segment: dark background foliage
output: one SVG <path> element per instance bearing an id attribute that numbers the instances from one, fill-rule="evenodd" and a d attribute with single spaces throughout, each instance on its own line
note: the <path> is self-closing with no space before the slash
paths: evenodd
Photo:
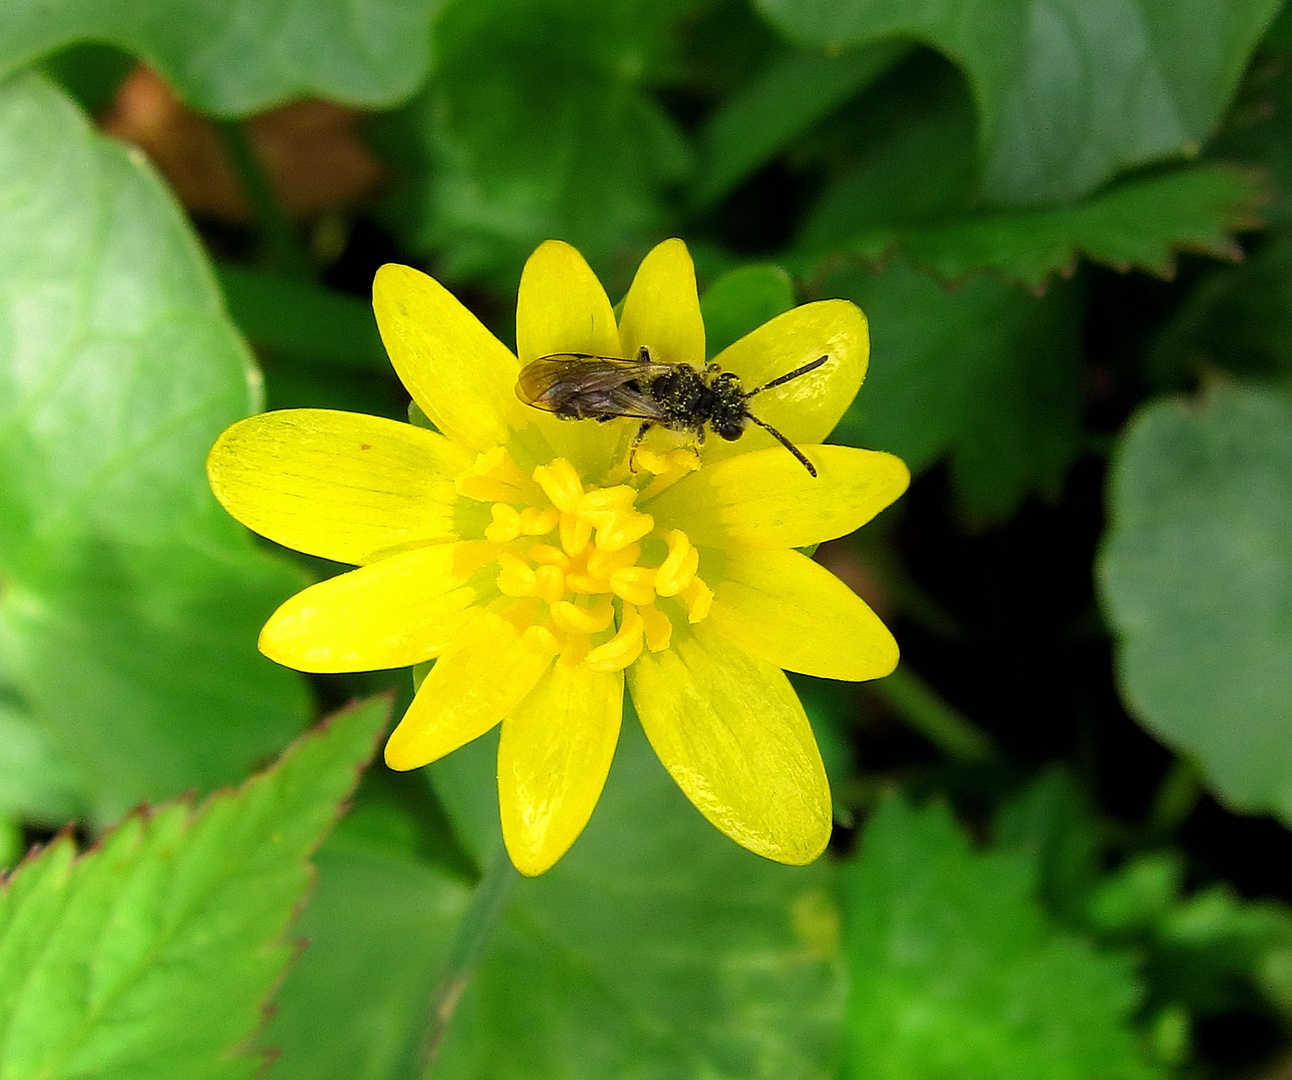
<path id="1" fill-rule="evenodd" d="M 795 303 L 835 295 L 856 300 L 872 325 L 872 370 L 834 440 L 898 452 L 916 475 L 909 495 L 861 533 L 817 553 L 886 617 L 904 649 L 896 674 L 863 687 L 796 679 L 827 756 L 838 820 L 829 860 L 799 872 L 763 863 L 710 831 L 668 782 L 631 722 L 589 832 L 550 876 L 522 884 L 441 1049 L 434 1075 L 513 1077 L 1283 1078 L 1292 1070 L 1292 214 L 1292 18 L 1276 0 L 985 0 L 879 4 L 858 0 L 380 0 L 292 5 L 241 0 L 10 0 L 0 18 L 0 640 L 0 846 L 8 863 L 70 819 L 89 841 L 133 805 L 240 782 L 321 713 L 382 690 L 407 701 L 407 672 L 303 680 L 254 654 L 255 630 L 277 601 L 329 567 L 253 543 L 210 500 L 200 462 L 219 429 L 250 410 L 308 405 L 407 415 L 367 306 L 374 269 L 392 259 L 428 269 L 510 342 L 515 289 L 527 253 L 553 235 L 580 247 L 616 299 L 653 242 L 682 235 L 695 255 L 712 351 Z M 364 741 L 343 726 L 165 839 L 178 810 L 128 820 L 64 883 L 65 843 L 26 865 L 0 905 L 0 1032 L 5 1075 L 253 1075 L 275 1047 L 269 1077 L 413 1077 L 430 995 L 469 888 L 498 839 L 488 739 L 412 776 L 369 769 L 351 809 L 317 855 L 318 886 L 299 923 L 311 944 L 273 997 L 274 1019 L 256 1032 L 268 950 Z M 99 922 L 65 914 L 129 895 L 101 869 L 116 857 L 144 878 L 178 851 L 221 881 L 220 814 L 254 832 L 277 819 L 307 820 L 279 871 L 284 903 L 257 916 L 238 882 L 185 911 L 171 936 L 201 962 L 121 949 L 173 907 L 164 891 Z M 121 976 L 123 1001 L 184 999 L 201 969 L 229 1006 L 187 1044 L 159 1049 L 170 1013 L 99 1008 L 95 979 Z M 287 783 L 309 756 L 332 755 L 314 791 Z M 240 945 L 208 955 L 216 922 Z"/>

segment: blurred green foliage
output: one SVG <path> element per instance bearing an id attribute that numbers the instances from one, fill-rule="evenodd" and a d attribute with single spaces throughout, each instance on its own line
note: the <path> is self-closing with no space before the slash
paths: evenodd
<path id="1" fill-rule="evenodd" d="M 758 861 L 710 830 L 670 783 L 629 717 L 605 795 L 585 836 L 548 876 L 519 884 L 441 1045 L 432 1075 L 510 1077 L 1277 1078 L 1292 1054 L 1292 878 L 1292 639 L 1292 16 L 1277 1 L 765 0 L 370 0 L 366 2 L 11 0 L 0 23 L 0 857 L 7 864 L 66 821 L 98 847 L 77 861 L 68 837 L 28 861 L 0 895 L 0 1073 L 13 1077 L 254 1075 L 272 1047 L 268 1077 L 415 1078 L 444 962 L 475 882 L 499 845 L 490 738 L 415 775 L 369 770 L 347 815 L 316 855 L 317 889 L 296 925 L 311 943 L 284 981 L 284 927 L 306 888 L 307 864 L 367 753 L 386 706 L 364 705 L 248 783 L 193 810 L 165 799 L 243 781 L 323 712 L 386 688 L 408 700 L 407 672 L 303 680 L 256 655 L 256 632 L 276 603 L 329 567 L 257 544 L 222 513 L 206 487 L 202 459 L 219 430 L 267 402 L 407 415 L 367 305 L 372 273 L 385 260 L 424 265 L 509 341 L 516 281 L 532 247 L 554 235 L 581 248 L 617 300 L 651 243 L 681 234 L 696 257 L 710 354 L 799 301 L 842 295 L 865 309 L 874 343 L 869 378 L 833 440 L 898 452 L 917 475 L 911 494 L 855 540 L 828 545 L 819 556 L 883 611 L 905 649 L 898 675 L 864 688 L 796 679 L 827 757 L 839 827 L 828 859 L 799 871 Z M 299 153 L 321 129 L 260 113 L 307 94 L 361 110 L 344 146 L 373 160 L 382 184 L 300 213 L 289 189 L 327 181 L 333 158 Z M 162 170 L 93 126 L 130 118 L 123 82 L 144 61 L 175 93 L 131 128 Z M 250 198 L 242 218 L 199 207 L 176 160 Z M 103 830 L 141 800 L 161 808 Z"/>

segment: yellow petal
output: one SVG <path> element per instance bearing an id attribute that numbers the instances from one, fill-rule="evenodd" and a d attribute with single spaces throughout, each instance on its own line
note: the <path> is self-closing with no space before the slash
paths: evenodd
<path id="1" fill-rule="evenodd" d="M 603 287 L 579 252 L 567 243 L 549 239 L 530 256 L 522 274 L 517 303 L 517 349 L 522 365 L 544 356 L 568 352 L 617 357 L 622 355 L 613 309 Z M 542 431 L 553 454 L 579 463 L 583 475 L 595 478 L 604 476 L 615 461 L 621 459 L 630 427 L 626 423 L 604 426 L 593 421 L 563 421 L 527 406 L 531 413 L 527 420 Z"/>
<path id="2" fill-rule="evenodd" d="M 236 423 L 222 433 L 208 456 L 207 469 L 213 491 L 230 514 L 249 528 L 285 546 L 335 561 L 359 564 L 394 546 L 454 539 L 453 508 L 457 498 L 452 482 L 472 461 L 440 434 L 384 418 L 329 410 L 301 409 L 261 414 Z"/>
<path id="3" fill-rule="evenodd" d="M 656 753 L 684 793 L 714 825 L 744 847 L 770 859 L 796 865 L 810 863 L 823 852 L 831 833 L 832 809 L 828 783 L 818 749 L 802 706 L 782 670 L 745 653 L 702 624 L 692 629 L 675 632 L 672 647 L 659 653 L 646 653 L 628 670 L 629 685 L 641 722 Z"/>
<path id="4" fill-rule="evenodd" d="M 458 543 L 424 547 L 389 557 L 312 586 L 285 602 L 268 621 L 260 635 L 260 651 L 277 662 L 304 672 L 351 672 L 403 667 L 423 662 L 443 652 L 461 631 L 476 592 L 465 583 L 489 554 L 484 544 Z"/>
<path id="5" fill-rule="evenodd" d="M 680 527 L 694 544 L 726 548 L 732 544 L 779 548 L 802 547 L 848 534 L 863 525 L 904 492 L 909 483 L 909 471 L 901 460 L 887 453 L 830 445 L 800 447 L 818 469 L 815 478 L 783 447 L 737 455 L 692 473 L 644 505 L 662 531 Z"/>
<path id="6" fill-rule="evenodd" d="M 705 363 L 705 337 L 692 261 L 685 244 L 680 239 L 669 239 L 656 246 L 642 261 L 625 299 L 619 330 L 624 357 L 634 358 L 642 345 L 648 346 L 653 360 L 668 363 L 688 363 L 698 368 Z"/>
<path id="7" fill-rule="evenodd" d="M 407 266 L 388 264 L 378 269 L 373 288 L 373 305 L 381 335 L 396 371 L 415 401 L 437 428 L 455 442 L 479 451 L 504 443 L 510 430 L 529 422 L 513 392 L 520 367 L 515 357 L 479 320 L 433 278 Z"/>
<path id="8" fill-rule="evenodd" d="M 728 552 L 722 576 L 715 584 L 713 602 L 705 623 L 734 644 L 780 668 L 820 677 L 856 681 L 882 677 L 894 671 L 898 658 L 898 647 L 890 632 L 870 608 L 838 578 L 808 558 L 792 550 L 746 549 Z"/>
<path id="9" fill-rule="evenodd" d="M 611 304 L 602 286 L 580 253 L 564 241 L 548 240 L 531 255 L 524 268 L 518 293 L 516 323 L 517 352 L 522 365 L 538 358 L 558 353 L 575 352 L 606 356 L 620 356 L 620 341 Z"/>
<path id="10" fill-rule="evenodd" d="M 550 655 L 531 646 L 510 623 L 491 612 L 479 611 L 453 644 L 434 664 L 385 748 L 385 762 L 395 770 L 409 770 L 430 763 L 486 733 L 524 700 L 551 664 Z"/>
<path id="11" fill-rule="evenodd" d="M 769 321 L 720 353 L 714 360 L 722 369 L 737 374 L 747 392 L 822 356 L 829 358 L 821 367 L 751 398 L 748 409 L 795 443 L 821 443 L 840 420 L 860 388 L 869 360 L 869 339 L 866 318 L 853 303 L 843 300 L 827 300 L 800 306 Z M 777 445 L 771 435 L 751 423 L 738 441 L 711 440 L 704 453 L 708 463 L 739 453 Z"/>
<path id="12" fill-rule="evenodd" d="M 619 733 L 623 698 L 623 673 L 592 673 L 586 666 L 557 662 L 528 697 L 503 720 L 498 756 L 499 799 L 504 840 L 514 865 L 529 877 L 545 872 L 563 855 L 585 827 L 600 796 L 612 760 Z"/>

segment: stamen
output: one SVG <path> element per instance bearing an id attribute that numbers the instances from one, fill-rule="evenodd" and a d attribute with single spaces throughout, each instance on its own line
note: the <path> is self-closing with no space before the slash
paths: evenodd
<path id="1" fill-rule="evenodd" d="M 597 529 L 596 546 L 604 550 L 613 551 L 620 550 L 648 535 L 654 529 L 654 519 L 650 515 L 633 511 L 622 513 L 606 525 Z"/>
<path id="2" fill-rule="evenodd" d="M 559 567 L 550 564 L 539 566 L 533 573 L 535 580 L 535 588 L 537 595 L 550 604 L 560 600 L 565 595 L 565 575 Z"/>
<path id="3" fill-rule="evenodd" d="M 520 532 L 521 516 L 513 507 L 503 502 L 495 502 L 491 508 L 492 523 L 485 530 L 485 538 L 494 543 L 505 543 L 517 538 Z"/>
<path id="4" fill-rule="evenodd" d="M 594 547 L 588 550 L 586 565 L 588 573 L 598 578 L 607 579 L 617 569 L 634 566 L 640 557 L 641 549 L 640 544 L 635 543 L 613 552 Z"/>
<path id="5" fill-rule="evenodd" d="M 580 498 L 583 494 L 583 487 L 577 472 L 570 462 L 562 458 L 556 458 L 547 466 L 540 465 L 535 468 L 533 478 L 540 486 L 552 504 L 563 513 L 574 513 L 577 509 Z"/>
<path id="6" fill-rule="evenodd" d="M 554 506 L 541 511 L 537 507 L 530 506 L 521 511 L 519 515 L 519 533 L 530 536 L 539 536 L 547 534 L 558 526 L 560 519 L 560 511 Z"/>
<path id="7" fill-rule="evenodd" d="M 479 454 L 469 471 L 456 478 L 455 489 L 462 496 L 485 502 L 527 502 L 534 493 L 531 482 L 513 461 L 504 447 L 498 446 Z"/>
<path id="8" fill-rule="evenodd" d="M 687 607 L 689 622 L 693 624 L 701 622 L 709 613 L 714 596 L 713 592 L 697 575 L 680 594 L 681 598 Z"/>
<path id="9" fill-rule="evenodd" d="M 554 546 L 545 544 L 538 544 L 530 548 L 527 554 L 529 559 L 534 562 L 540 564 L 557 566 L 563 571 L 568 570 L 571 564 L 568 556 L 560 549 Z"/>
<path id="10" fill-rule="evenodd" d="M 550 605 L 550 613 L 553 623 L 560 629 L 569 633 L 598 633 L 608 628 L 613 623 L 614 611 L 611 601 L 607 598 L 590 608 L 581 607 L 569 601 L 561 600 Z"/>
<path id="11" fill-rule="evenodd" d="M 665 613 L 661 611 L 652 604 L 638 609 L 643 621 L 646 646 L 653 652 L 658 652 L 667 648 L 670 644 L 673 627 L 671 621 Z"/>
<path id="12" fill-rule="evenodd" d="M 562 547 L 569 556 L 576 556 L 586 548 L 591 539 L 592 533 L 592 524 L 577 516 L 573 512 L 561 513 L 559 533 Z"/>
<path id="13" fill-rule="evenodd" d="M 669 549 L 667 555 L 658 569 L 655 585 L 656 592 L 662 596 L 676 596 L 689 586 L 698 569 L 699 563 L 699 554 L 682 530 L 671 530 L 665 537 Z"/>
<path id="14" fill-rule="evenodd" d="M 609 584 L 614 593 L 629 603 L 636 605 L 644 605 L 653 604 L 655 597 L 655 590 L 653 586 L 656 571 L 644 567 L 632 566 L 614 570 L 609 576 Z"/>
<path id="15" fill-rule="evenodd" d="M 643 645 L 643 620 L 632 604 L 625 604 L 618 631 L 610 640 L 590 650 L 584 661 L 590 669 L 596 672 L 608 673 L 622 670 L 634 662 L 641 653 Z"/>

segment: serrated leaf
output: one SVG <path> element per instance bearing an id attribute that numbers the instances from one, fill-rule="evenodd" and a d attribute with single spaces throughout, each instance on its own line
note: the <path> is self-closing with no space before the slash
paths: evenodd
<path id="1" fill-rule="evenodd" d="M 245 115 L 301 96 L 317 95 L 360 106 L 390 105 L 411 95 L 424 78 L 428 67 L 430 22 L 440 0 L 372 0 L 357 7 L 348 0 L 318 0 L 302 5 L 280 0 L 190 0 L 181 4 L 160 0 L 136 0 L 125 7 L 113 0 L 8 0 L 0 29 L 0 76 L 8 75 L 33 60 L 77 42 L 107 42 L 135 54 L 163 73 L 187 102 L 203 110 L 224 115 Z"/>
<path id="2" fill-rule="evenodd" d="M 1078 448 L 1082 404 L 1077 297 L 1070 286 L 1058 285 L 1039 300 L 1018 288 L 990 278 L 976 277 L 950 292 L 927 275 L 896 262 L 881 273 L 854 271 L 827 280 L 825 292 L 854 299 L 867 315 L 872 331 L 872 362 L 864 387 L 832 437 L 835 441 L 892 451 L 918 473 L 948 455 L 956 491 L 965 508 L 974 516 L 987 520 L 1005 518 L 1031 493 L 1055 494 Z"/>
<path id="3" fill-rule="evenodd" d="M 590 8 L 574 0 L 546 0 L 521 4 L 511 0 L 457 0 L 436 22 L 436 72 L 430 88 L 408 108 L 383 141 L 410 175 L 389 209 L 388 221 L 416 247 L 441 251 L 449 276 L 515 278 L 527 254 L 544 239 L 557 235 L 573 243 L 596 265 L 613 256 L 635 255 L 664 223 L 663 195 L 690 167 L 690 152 L 677 126 L 645 91 L 647 78 L 665 62 L 681 1 L 644 6 L 621 2 Z"/>
<path id="4" fill-rule="evenodd" d="M 634 720 L 626 725 L 605 791 L 586 832 L 557 866 L 542 877 L 517 881 L 509 907 L 453 1017 L 433 1071 L 438 1079 L 489 1077 L 493 1080 L 606 1077 L 628 1080 L 676 1076 L 784 1080 L 832 1075 L 842 994 L 837 963 L 837 916 L 826 865 L 795 870 L 759 860 L 719 835 L 690 806 L 656 760 Z M 326 863 L 319 896 L 329 904 L 309 926 L 313 944 L 282 993 L 282 1017 L 268 1033 L 283 1049 L 272 1077 L 329 1080 L 404 1078 L 427 1019 L 427 998 L 444 944 L 435 927 L 464 901 L 463 888 L 418 865 L 344 848 L 337 838 L 335 863 Z M 483 861 L 500 843 L 496 787 L 496 737 L 483 737 L 435 765 L 436 782 L 460 832 Z M 397 949 L 375 929 L 352 930 L 372 912 L 381 926 L 407 926 Z"/>
<path id="5" fill-rule="evenodd" d="M 837 49 L 895 39 L 925 41 L 963 67 L 980 107 L 980 137 L 985 165 L 983 190 L 991 202 L 1029 204 L 1069 200 L 1095 190 L 1125 168 L 1160 159 L 1195 155 L 1221 115 L 1256 43 L 1279 6 L 1278 0 L 1190 0 L 1172 5 L 1131 0 L 929 0 L 918 4 L 878 4 L 869 0 L 758 0 L 758 8 L 785 33 L 802 43 Z"/>
<path id="6" fill-rule="evenodd" d="M 469 895 L 468 885 L 397 850 L 338 834 L 318 853 L 318 886 L 300 921 L 300 932 L 310 943 L 277 995 L 274 1015 L 260 1041 L 276 1054 L 267 1080 L 403 1080 L 416 1075 L 424 1026 L 447 954 Z"/>
<path id="7" fill-rule="evenodd" d="M 125 1080 L 252 1077 L 262 1069 L 263 1058 L 242 1048 L 262 1020 L 263 1001 L 296 951 L 282 936 L 310 881 L 309 856 L 337 816 L 387 719 L 388 703 L 377 701 L 354 708 L 293 746 L 278 764 L 234 791 L 218 793 L 197 809 L 182 801 L 130 816 L 79 859 L 66 835 L 17 869 L 0 895 L 0 1073 L 12 1080 L 71 1077 Z"/>
<path id="8" fill-rule="evenodd" d="M 1251 812 L 1273 812 L 1292 822 L 1292 619 L 1292 405 L 1278 393 L 1221 385 L 1197 403 L 1169 399 L 1146 406 L 1130 424 L 1113 461 L 1109 501 L 1110 525 L 1097 568 L 1102 594 L 1118 638 L 1118 672 L 1123 698 L 1137 718 L 1157 736 L 1190 755 L 1204 771 L 1210 788 L 1233 807 Z"/>
<path id="9" fill-rule="evenodd" d="M 1080 255 L 1123 272 L 1137 268 L 1169 279 L 1174 273 L 1176 254 L 1184 250 L 1236 261 L 1243 255 L 1232 234 L 1259 225 L 1258 208 L 1268 201 L 1265 184 L 1257 173 L 1217 164 L 1183 167 L 1157 175 L 1124 182 L 1088 200 L 1065 207 L 979 214 L 949 223 L 904 231 L 896 241 L 910 259 L 951 283 L 978 269 L 994 270 L 1039 292 L 1054 274 L 1071 275 Z"/>
<path id="10" fill-rule="evenodd" d="M 965 1080 L 1125 1080 L 1159 1075 L 1139 1057 L 1130 1022 L 1139 999 L 1127 959 L 1097 955 L 1082 940 L 1057 930 L 1044 918 L 1031 893 L 1035 874 L 1027 858 L 1012 852 L 972 852 L 944 807 L 914 809 L 898 796 L 883 803 L 866 828 L 859 855 L 843 868 L 845 952 L 853 977 L 847 1024 L 847 1077 L 937 1080 L 952 1076 Z"/>
<path id="11" fill-rule="evenodd" d="M 309 707 L 302 679 L 259 656 L 254 645 L 261 622 L 302 581 L 298 570 L 260 550 L 217 505 L 205 482 L 204 459 L 218 432 L 256 407 L 259 376 L 230 322 L 195 240 L 165 189 L 138 155 L 96 134 L 64 95 L 41 77 L 23 76 L 0 86 L 0 380 L 0 652 L 33 722 L 50 737 L 53 755 L 75 769 L 88 810 L 101 822 L 142 801 L 235 781 L 299 730 Z"/>

